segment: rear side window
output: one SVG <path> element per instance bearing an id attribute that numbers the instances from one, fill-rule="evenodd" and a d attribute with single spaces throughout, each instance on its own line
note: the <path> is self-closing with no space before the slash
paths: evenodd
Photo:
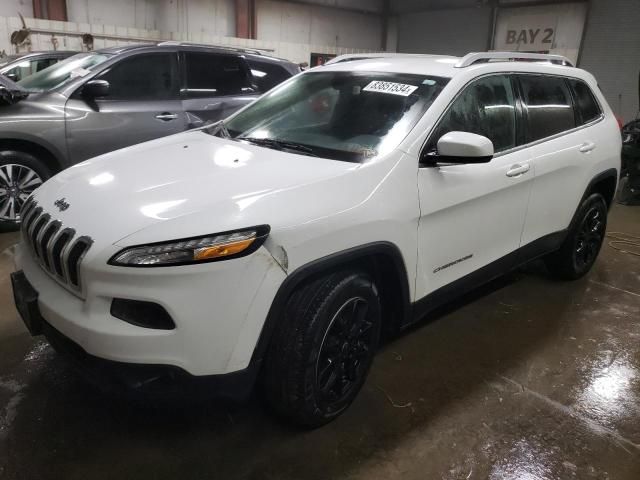
<path id="1" fill-rule="evenodd" d="M 516 123 L 514 94 L 509 76 L 496 75 L 478 79 L 465 88 L 446 112 L 432 135 L 426 153 L 436 153 L 437 141 L 445 134 L 452 131 L 460 131 L 473 133 L 485 136 L 493 142 L 495 153 L 515 147 L 516 143 Z"/>
<path id="2" fill-rule="evenodd" d="M 178 93 L 177 57 L 172 53 L 155 53 L 134 56 L 124 59 L 99 78 L 110 82 L 109 99 L 128 100 L 160 100 L 176 98 Z"/>
<path id="3" fill-rule="evenodd" d="M 575 116 L 570 94 L 565 79 L 559 77 L 527 75 L 520 77 L 525 104 L 527 108 L 527 137 L 530 142 L 541 139 L 575 128 L 576 124 Z"/>
<path id="4" fill-rule="evenodd" d="M 252 93 L 251 80 L 245 64 L 241 58 L 234 56 L 195 52 L 185 52 L 186 72 L 186 92 L 188 97 L 195 98 Z"/>
<path id="5" fill-rule="evenodd" d="M 262 93 L 267 91 L 291 77 L 291 75 L 285 68 L 280 65 L 272 63 L 257 61 L 253 59 L 246 59 L 250 67 L 254 82 Z"/>
<path id="6" fill-rule="evenodd" d="M 588 123 L 599 117 L 602 113 L 593 93 L 586 83 L 580 80 L 570 79 L 569 83 L 573 91 L 576 107 L 578 117 L 578 121 L 580 125 Z"/>

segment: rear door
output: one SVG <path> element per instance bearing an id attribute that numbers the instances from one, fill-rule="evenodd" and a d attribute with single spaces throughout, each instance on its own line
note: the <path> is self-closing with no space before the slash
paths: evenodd
<path id="1" fill-rule="evenodd" d="M 68 150 L 73 163 L 124 147 L 183 131 L 186 127 L 186 120 L 179 94 L 179 76 L 177 52 L 144 53 L 126 57 L 94 78 L 108 81 L 110 85 L 109 96 L 91 101 L 83 98 L 80 89 L 73 94 L 66 105 L 66 122 Z"/>
<path id="2" fill-rule="evenodd" d="M 237 55 L 200 51 L 185 50 L 181 54 L 184 76 L 181 92 L 183 107 L 187 115 L 189 128 L 197 127 L 209 121 L 217 121 L 225 118 L 257 97 L 257 90 L 253 84 L 250 71 L 244 59 Z"/>
<path id="3" fill-rule="evenodd" d="M 547 237 L 550 242 L 556 237 L 561 240 L 560 232 L 568 228 L 589 179 L 590 170 L 587 164 L 598 154 L 599 136 L 599 124 L 603 114 L 589 87 L 583 82 L 558 76 L 528 74 L 519 76 L 526 116 L 525 125 L 536 174 L 522 240 L 523 246 Z M 556 246 L 540 243 L 541 247 L 550 248 Z"/>

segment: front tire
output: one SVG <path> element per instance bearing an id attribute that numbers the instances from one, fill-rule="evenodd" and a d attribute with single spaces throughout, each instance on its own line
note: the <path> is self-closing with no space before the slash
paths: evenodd
<path id="1" fill-rule="evenodd" d="M 0 231 L 10 231 L 18 228 L 20 221 L 20 211 L 24 203 L 31 193 L 52 175 L 48 168 L 32 154 L 24 152 L 10 150 L 8 151 L 0 151 Z"/>
<path id="2" fill-rule="evenodd" d="M 358 272 L 342 272 L 328 275 L 310 282 L 293 293 L 285 309 L 284 315 L 272 340 L 266 359 L 263 384 L 267 401 L 280 416 L 297 425 L 307 427 L 318 427 L 331 421 L 343 413 L 352 402 L 364 383 L 373 359 L 379 341 L 381 321 L 381 311 L 377 288 L 367 274 Z"/>
<path id="3" fill-rule="evenodd" d="M 570 227 L 567 236 L 560 249 L 544 258 L 547 267 L 552 274 L 560 279 L 573 280 L 580 278 L 589 272 L 595 262 L 602 245 L 605 235 L 608 209 L 604 197 L 598 193 L 593 193 L 582 202 Z"/>

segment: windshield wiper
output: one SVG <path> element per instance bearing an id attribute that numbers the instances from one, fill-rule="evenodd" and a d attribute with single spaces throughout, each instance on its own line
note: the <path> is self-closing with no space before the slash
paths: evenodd
<path id="1" fill-rule="evenodd" d="M 279 140 L 267 138 L 255 138 L 242 136 L 235 139 L 245 141 L 258 145 L 279 150 L 292 150 L 307 155 L 316 157 L 318 156 L 311 147 L 306 146 L 298 143 L 283 140 Z"/>

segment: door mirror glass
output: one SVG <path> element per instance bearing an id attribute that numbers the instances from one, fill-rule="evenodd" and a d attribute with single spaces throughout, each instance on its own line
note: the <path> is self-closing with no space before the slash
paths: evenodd
<path id="1" fill-rule="evenodd" d="M 92 99 L 109 96 L 110 85 L 108 81 L 104 80 L 90 80 L 85 84 L 83 88 L 82 93 L 85 98 Z"/>
<path id="2" fill-rule="evenodd" d="M 17 82 L 19 79 L 18 75 L 15 73 L 9 73 L 5 74 L 6 77 L 15 82 Z"/>
<path id="3" fill-rule="evenodd" d="M 481 135 L 467 132 L 457 131 L 452 131 L 442 136 L 437 143 L 437 155 L 434 155 L 434 160 L 439 163 L 456 163 L 460 164 L 477 163 L 486 163 L 490 161 L 494 154 L 494 147 L 492 141 Z"/>

